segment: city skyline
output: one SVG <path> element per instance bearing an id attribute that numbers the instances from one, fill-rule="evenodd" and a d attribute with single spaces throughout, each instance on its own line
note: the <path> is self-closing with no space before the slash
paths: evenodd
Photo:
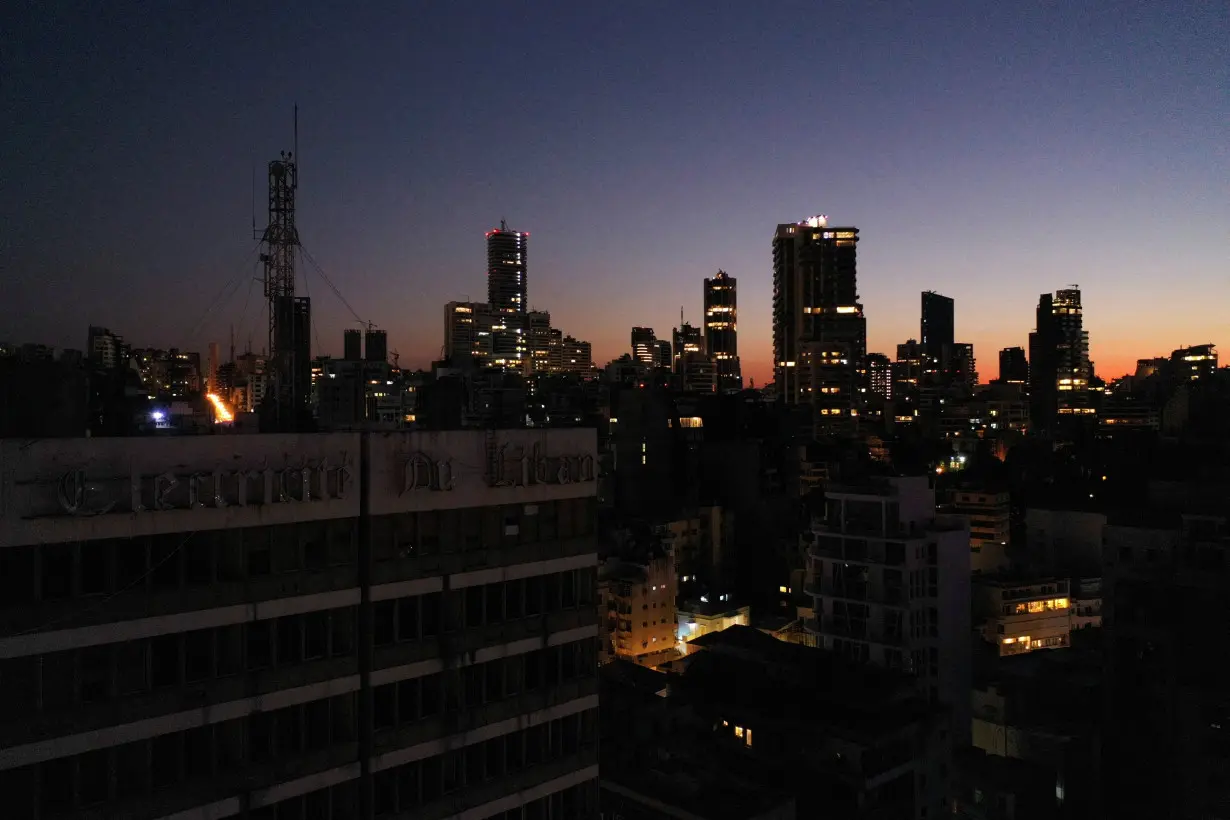
<path id="1" fill-rule="evenodd" d="M 682 304 L 690 323 L 702 323 L 701 282 L 721 268 L 740 281 L 740 355 L 744 377 L 763 385 L 771 374 L 772 227 L 820 212 L 860 229 L 859 298 L 866 308 L 869 351 L 889 353 L 918 332 L 918 293 L 932 289 L 955 299 L 956 338 L 974 343 L 984 380 L 1000 348 L 1026 346 L 1038 294 L 1080 285 L 1097 374 L 1110 378 L 1132 370 L 1136 359 L 1225 338 L 1227 202 L 1217 189 L 1228 159 L 1217 132 L 1227 113 L 1218 43 L 1230 37 L 1225 10 L 1141 7 L 1132 15 L 1103 14 L 1093 7 L 1057 20 L 1045 11 L 948 3 L 920 12 L 835 7 L 814 25 L 782 26 L 790 8 L 696 13 L 634 4 L 600 28 L 586 11 L 508 13 L 497 6 L 349 16 L 344 26 L 322 6 L 295 13 L 245 10 L 186 26 L 173 10 L 95 12 L 93 17 L 18 20 L 0 107 L 15 125 L 7 140 L 16 170 L 0 183 L 0 215 L 11 228 L 1 253 L 12 285 L 0 315 L 5 338 L 80 348 L 88 324 L 107 326 L 142 344 L 203 351 L 235 324 L 238 348 L 263 337 L 259 292 L 245 299 L 255 261 L 248 229 L 251 171 L 291 146 L 290 107 L 301 104 L 300 232 L 306 247 L 362 317 L 387 330 L 404 366 L 424 366 L 440 352 L 440 306 L 483 298 L 485 250 L 479 236 L 504 219 L 535 236 L 529 308 L 551 311 L 554 323 L 592 342 L 599 365 L 628 351 L 628 328 L 641 324 L 668 338 Z M 341 331 L 356 324 L 309 265 L 300 265 L 300 292 L 313 297 L 313 353 L 340 354 Z M 216 293 L 237 276 L 241 284 L 226 304 L 188 334 Z M 1183 310 L 1156 311 L 1159 276 Z M 250 33 L 285 31 L 284 45 L 270 48 Z M 840 111 L 794 102 L 830 94 Z M 528 36 L 549 46 L 529 57 L 518 49 Z M 943 54 L 919 44 L 961 42 Z M 500 128 L 475 127 L 483 109 Z"/>

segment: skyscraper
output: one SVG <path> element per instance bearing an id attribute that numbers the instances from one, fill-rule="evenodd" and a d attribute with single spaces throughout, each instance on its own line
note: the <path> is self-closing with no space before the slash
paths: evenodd
<path id="1" fill-rule="evenodd" d="M 493 316 L 493 365 L 520 372 L 523 368 L 527 350 L 525 314 L 527 310 L 527 249 L 528 233 L 508 229 L 506 224 L 502 219 L 499 228 L 487 232 L 488 266 L 488 300 Z"/>
<path id="2" fill-rule="evenodd" d="M 657 349 L 656 338 L 652 328 L 636 326 L 631 329 L 631 346 L 633 359 L 648 367 L 652 367 L 656 365 Z"/>
<path id="3" fill-rule="evenodd" d="M 954 300 L 933 291 L 924 291 L 921 295 L 920 336 L 924 354 L 924 371 L 930 373 L 944 373 L 950 368 L 952 349 L 954 342 Z"/>
<path id="4" fill-rule="evenodd" d="M 774 268 L 774 303 L 773 310 L 774 366 L 777 394 L 788 404 L 814 403 L 823 392 L 828 405 L 820 413 L 848 418 L 855 410 L 855 397 L 851 390 L 866 350 L 866 323 L 856 286 L 856 249 L 859 231 L 854 227 L 830 228 L 826 216 L 818 216 L 796 223 L 778 225 L 773 244 Z M 821 372 L 805 365 L 805 359 L 825 363 Z M 814 354 L 805 355 L 807 345 L 819 345 Z M 833 384 L 812 384 L 814 377 Z"/>
<path id="5" fill-rule="evenodd" d="M 1009 347 L 1001 350 L 999 354 L 999 380 L 1004 383 L 1011 384 L 1025 384 L 1029 379 L 1029 367 L 1024 348 L 1018 347 Z"/>
<path id="6" fill-rule="evenodd" d="M 488 303 L 460 302 L 450 302 L 445 305 L 444 316 L 445 325 L 444 354 L 454 366 L 462 367 L 471 366 L 482 368 L 488 365 L 491 354 L 491 329 L 493 322 Z"/>
<path id="7" fill-rule="evenodd" d="M 719 391 L 739 391 L 743 387 L 737 342 L 737 280 L 720 269 L 714 277 L 705 279 L 703 296 L 705 347 L 708 353 L 715 361 Z"/>
<path id="8" fill-rule="evenodd" d="M 531 311 L 526 314 L 526 343 L 528 355 L 525 362 L 527 375 L 533 373 L 548 373 L 551 368 L 551 354 L 552 338 L 551 317 L 549 312 L 543 311 Z"/>
<path id="9" fill-rule="evenodd" d="M 950 353 L 947 370 L 949 375 L 949 383 L 962 385 L 970 389 L 974 388 L 977 384 L 976 360 L 972 343 L 954 343 L 949 346 Z"/>
<path id="10" fill-rule="evenodd" d="M 680 366 L 685 354 L 704 354 L 705 351 L 701 328 L 682 321 L 680 326 L 672 332 L 672 368 L 675 373 L 680 373 Z"/>
<path id="11" fill-rule="evenodd" d="M 1036 329 L 1029 337 L 1030 356 L 1029 367 L 1031 422 L 1037 429 L 1050 430 L 1059 415 L 1087 415 L 1092 413 L 1089 391 L 1089 381 L 1092 375 L 1088 354 L 1088 334 L 1083 328 L 1081 293 L 1076 287 L 1040 295 L 1036 316 Z"/>

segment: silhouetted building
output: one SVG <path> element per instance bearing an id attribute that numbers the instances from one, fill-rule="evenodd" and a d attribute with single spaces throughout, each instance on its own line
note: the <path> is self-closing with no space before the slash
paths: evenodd
<path id="1" fill-rule="evenodd" d="M 508 229 L 503 219 L 499 228 L 487 232 L 488 274 L 488 301 L 493 315 L 492 336 L 492 364 L 522 373 L 527 354 L 527 347 L 525 318 L 528 307 L 527 294 L 527 279 L 528 233 Z"/>
<path id="2" fill-rule="evenodd" d="M 657 352 L 656 338 L 652 328 L 644 327 L 633 327 L 631 333 L 631 343 L 632 357 L 645 366 L 652 367 L 656 364 Z"/>
<path id="3" fill-rule="evenodd" d="M 680 364 L 685 354 L 705 353 L 704 341 L 701 328 L 689 324 L 685 322 L 672 331 L 672 371 L 680 374 Z"/>
<path id="4" fill-rule="evenodd" d="M 893 382 L 892 363 L 887 355 L 879 353 L 868 353 L 866 358 L 869 381 L 869 386 L 871 393 L 885 399 L 891 399 L 893 394 Z"/>
<path id="5" fill-rule="evenodd" d="M 672 361 L 672 350 L 670 341 L 666 339 L 659 339 L 655 341 L 655 351 L 653 366 L 667 371 L 671 371 Z"/>
<path id="6" fill-rule="evenodd" d="M 999 380 L 1004 383 L 1011 384 L 1027 384 L 1029 380 L 1029 366 L 1025 350 L 1020 347 L 1009 347 L 1001 350 L 999 354 Z"/>
<path id="7" fill-rule="evenodd" d="M 716 362 L 718 389 L 724 391 L 741 390 L 743 386 L 737 341 L 737 280 L 720 269 L 714 277 L 705 279 L 703 297 L 705 316 L 704 321 L 705 349 Z"/>
<path id="8" fill-rule="evenodd" d="M 954 343 L 954 299 L 931 291 L 924 291 L 921 295 L 920 337 L 924 358 L 924 368 L 926 373 L 946 373 L 951 367 L 950 357 Z"/>
<path id="9" fill-rule="evenodd" d="M 387 331 L 382 330 L 370 329 L 365 332 L 365 361 L 370 362 L 387 362 L 388 358 Z"/>
<path id="10" fill-rule="evenodd" d="M 348 361 L 358 361 L 362 359 L 362 334 L 360 330 L 356 329 L 347 329 L 343 331 L 343 347 L 344 349 L 343 358 Z"/>
<path id="11" fill-rule="evenodd" d="M 854 382 L 866 351 L 866 322 L 858 300 L 856 274 L 858 231 L 855 227 L 830 228 L 826 216 L 816 216 L 798 223 L 778 225 L 773 242 L 774 277 L 773 334 L 774 356 L 774 378 L 778 396 L 788 404 L 810 404 L 816 396 L 816 391 L 826 385 L 811 384 L 812 370 L 804 365 L 806 344 L 815 343 L 820 346 L 810 358 L 817 361 L 834 359 L 851 373 L 832 381 L 847 384 Z M 843 408 L 848 417 L 852 402 Z"/>
<path id="12" fill-rule="evenodd" d="M 492 351 L 492 314 L 487 303 L 463 302 L 448 302 L 444 310 L 445 333 L 444 340 L 444 355 L 453 366 L 461 368 L 472 367 L 482 368 L 489 364 Z"/>
<path id="13" fill-rule="evenodd" d="M 972 343 L 954 343 L 949 346 L 950 354 L 948 370 L 948 379 L 952 384 L 961 386 L 971 391 L 978 384 L 978 377 L 974 352 L 974 347 Z"/>
<path id="14" fill-rule="evenodd" d="M 1084 416 L 1094 413 L 1089 394 L 1089 385 L 1092 374 L 1088 354 L 1088 334 L 1083 329 L 1081 295 L 1079 289 L 1071 288 L 1040 296 L 1036 319 L 1036 329 L 1030 336 L 1030 378 L 1031 422 L 1038 430 L 1053 431 L 1059 416 Z"/>
<path id="15" fill-rule="evenodd" d="M 85 353 L 89 361 L 96 366 L 108 369 L 126 366 L 128 354 L 128 348 L 122 337 L 105 328 L 96 326 L 89 326 L 87 344 Z"/>

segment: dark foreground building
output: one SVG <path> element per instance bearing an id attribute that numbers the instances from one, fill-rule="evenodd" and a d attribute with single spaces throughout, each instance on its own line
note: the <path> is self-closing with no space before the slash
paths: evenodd
<path id="1" fill-rule="evenodd" d="M 5 818 L 293 818 L 592 817 L 596 814 L 597 766 L 594 434 L 585 430 L 222 436 L 0 441 L 0 790 Z"/>

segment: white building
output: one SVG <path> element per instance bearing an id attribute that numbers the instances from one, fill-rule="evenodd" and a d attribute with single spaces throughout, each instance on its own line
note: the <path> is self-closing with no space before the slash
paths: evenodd
<path id="1" fill-rule="evenodd" d="M 872 663 L 913 672 L 925 694 L 948 704 L 953 710 L 954 743 L 966 742 L 969 733 L 970 641 L 970 557 L 968 524 L 962 516 L 936 516 L 934 490 L 926 477 L 898 477 L 878 480 L 859 487 L 832 485 L 826 490 L 826 520 L 813 526 L 808 593 L 814 598 L 814 619 L 807 624 L 820 646 Z"/>
<path id="2" fill-rule="evenodd" d="M 150 818 L 445 816 L 488 817 L 524 806 L 534 816 L 591 816 L 596 813 L 597 737 L 594 432 L 588 430 L 552 430 L 0 441 L 0 783 L 7 817 L 102 816 Z"/>

